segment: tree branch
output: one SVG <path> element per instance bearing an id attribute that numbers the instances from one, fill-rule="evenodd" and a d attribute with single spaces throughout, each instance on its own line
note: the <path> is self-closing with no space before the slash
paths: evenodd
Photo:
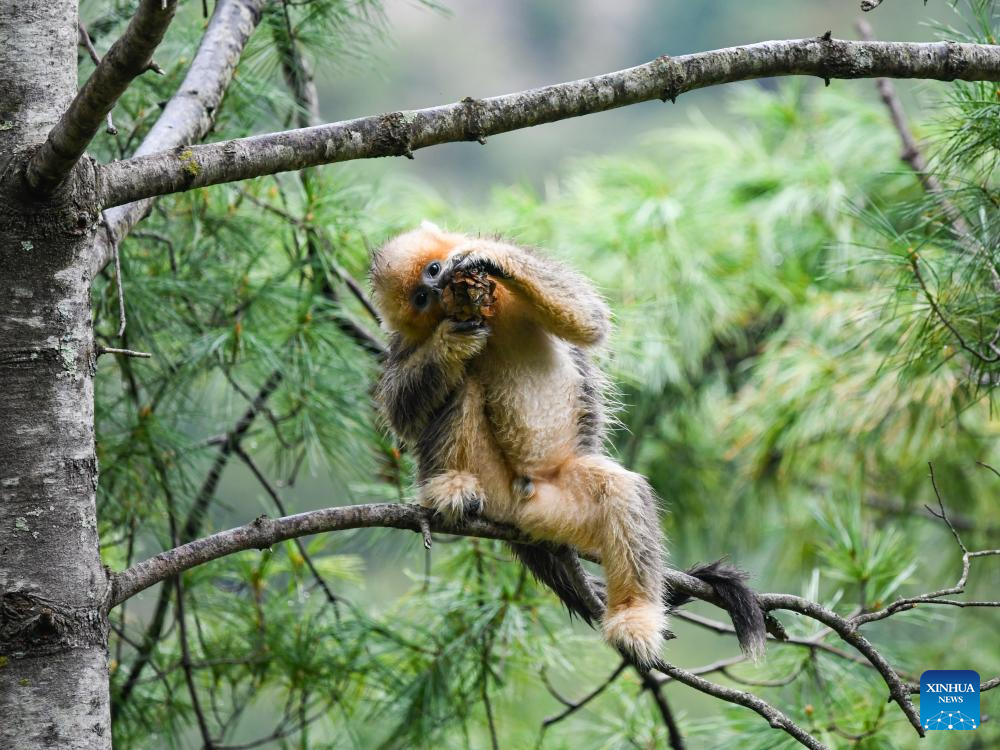
<path id="1" fill-rule="evenodd" d="M 265 0 L 219 0 L 184 80 L 136 151 L 135 156 L 151 154 L 198 141 L 208 133 L 213 125 L 215 114 L 232 79 L 246 43 L 258 25 Z M 112 208 L 105 212 L 108 228 L 115 242 L 120 242 L 151 209 L 153 200 L 145 199 Z M 112 258 L 112 245 L 100 234 L 94 250 L 92 272 L 95 276 Z"/>
<path id="2" fill-rule="evenodd" d="M 173 17 L 177 6 L 177 0 L 142 0 L 123 34 L 111 47 L 49 134 L 46 140 L 29 161 L 26 175 L 28 183 L 32 188 L 42 193 L 49 192 L 65 179 L 78 161 L 116 103 L 134 79 L 148 69 L 153 55 Z"/>
<path id="3" fill-rule="evenodd" d="M 542 723 L 542 731 L 566 718 L 584 707 L 600 695 L 630 666 L 627 660 L 622 660 L 618 666 L 609 676 L 582 698 L 576 701 L 565 698 L 561 693 L 557 691 L 551 683 L 544 668 L 540 673 L 543 682 L 547 689 L 553 697 L 566 707 L 557 714 L 545 718 Z"/>
<path id="4" fill-rule="evenodd" d="M 876 81 L 876 88 L 889 113 L 892 122 L 902 144 L 900 159 L 910 166 L 927 193 L 931 194 L 938 202 L 946 216 L 952 224 L 956 234 L 961 237 L 968 235 L 970 231 L 968 225 L 956 207 L 948 200 L 945 189 L 936 175 L 929 171 L 928 163 L 907 123 L 902 104 L 890 79 L 885 77 L 878 77 Z M 863 40 L 870 41 L 873 36 L 872 26 L 863 20 L 857 22 L 856 26 Z"/>
<path id="5" fill-rule="evenodd" d="M 451 523 L 417 505 L 389 503 L 330 508 L 276 519 L 262 516 L 249 524 L 194 541 L 156 555 L 113 576 L 110 606 L 114 607 L 148 587 L 198 565 L 242 550 L 267 548 L 277 543 L 309 534 L 358 528 L 381 527 L 404 529 L 423 534 L 428 528 L 434 532 L 497 539 L 522 543 L 531 541 L 517 529 L 480 519 Z M 963 554 L 961 578 L 956 586 L 921 596 L 900 600 L 878 613 L 862 613 L 844 617 L 815 602 L 790 594 L 760 594 L 758 600 L 765 611 L 782 609 L 798 613 L 826 625 L 828 629 L 801 644 L 820 648 L 819 639 L 831 630 L 853 648 L 880 674 L 888 687 L 890 699 L 899 706 L 918 734 L 924 733 L 909 696 L 913 689 L 859 630 L 860 626 L 889 617 L 919 604 L 947 601 L 937 597 L 963 592 L 972 558 L 998 555 L 998 550 L 969 552 L 948 519 L 943 502 L 934 483 L 940 511 L 935 514 L 950 528 Z M 700 675 L 720 671 L 744 660 L 741 656 L 694 670 L 684 670 L 665 662 L 656 664 L 656 669 L 667 676 L 655 678 L 661 682 L 673 679 L 713 696 L 751 709 L 807 747 L 820 749 L 823 745 L 783 713 L 751 693 L 722 686 L 703 680 Z M 679 571 L 667 569 L 664 577 L 673 589 L 723 607 L 710 585 Z M 728 626 L 706 621 L 714 629 L 727 633 Z M 1000 602 L 967 602 L 997 607 Z M 984 683 L 984 690 L 993 687 L 999 680 Z M 842 656 L 855 660 L 850 654 L 839 652 Z"/>
<path id="6" fill-rule="evenodd" d="M 433 532 L 524 542 L 531 541 L 523 533 L 513 528 L 478 519 L 453 524 L 419 506 L 411 504 L 385 503 L 381 504 L 353 505 L 323 509 L 275 519 L 261 516 L 248 524 L 196 540 L 156 555 L 114 576 L 114 589 L 111 606 L 115 606 L 154 584 L 202 564 L 243 550 L 268 548 L 278 543 L 311 534 L 360 528 L 380 527 L 405 529 L 421 533 L 421 524 L 426 522 Z"/>
<path id="7" fill-rule="evenodd" d="M 503 540 L 511 542 L 534 543 L 528 536 L 515 528 L 480 519 L 470 519 L 460 523 L 451 523 L 415 504 L 383 503 L 334 507 L 273 519 L 262 516 L 248 524 L 193 541 L 160 553 L 113 576 L 114 590 L 110 606 L 114 607 L 152 585 L 199 565 L 241 551 L 251 549 L 265 549 L 280 542 L 311 534 L 374 527 L 405 529 L 422 534 L 424 524 L 433 532 Z M 725 608 L 710 585 L 679 570 L 666 569 L 665 578 L 672 589 Z M 186 527 L 183 534 L 190 535 L 192 530 Z"/>
<path id="8" fill-rule="evenodd" d="M 900 611 L 912 609 L 921 604 L 935 604 L 962 607 L 993 607 L 1000 608 L 1000 601 L 958 601 L 941 598 L 946 596 L 964 594 L 970 572 L 972 559 L 981 557 L 1000 556 L 1000 549 L 970 551 L 962 540 L 957 530 L 950 520 L 938 487 L 933 465 L 929 463 L 930 480 L 938 505 L 938 512 L 925 505 L 927 511 L 946 524 L 962 553 L 961 574 L 954 586 L 916 596 L 898 599 L 883 609 L 872 612 L 860 614 L 852 620 L 856 626 L 884 619 Z"/>
<path id="9" fill-rule="evenodd" d="M 808 39 L 766 42 L 675 57 L 663 56 L 641 66 L 590 78 L 482 100 L 471 99 L 428 109 L 400 112 L 139 156 L 103 166 L 104 206 L 114 206 L 143 198 L 323 164 L 386 156 L 411 156 L 415 150 L 447 142 L 483 140 L 487 136 L 657 99 L 674 101 L 683 92 L 729 82 L 785 75 L 814 75 L 828 80 L 879 77 L 980 80 L 1000 81 L 1000 46 L 968 44 L 845 41 L 819 37 Z"/>
<path id="10" fill-rule="evenodd" d="M 648 672 L 644 673 L 640 671 L 638 673 L 643 682 L 643 687 L 649 691 L 660 714 L 668 733 L 668 744 L 671 750 L 685 750 L 685 743 L 682 734 L 667 700 L 662 691 L 662 687 Z"/>
<path id="11" fill-rule="evenodd" d="M 794 738 L 801 744 L 813 750 L 827 750 L 825 746 L 800 727 L 786 715 L 763 700 L 749 692 L 728 687 L 711 682 L 689 671 L 662 661 L 656 665 L 656 669 L 673 679 L 695 689 L 729 702 L 749 708 L 766 720 L 771 727 L 782 730 Z"/>

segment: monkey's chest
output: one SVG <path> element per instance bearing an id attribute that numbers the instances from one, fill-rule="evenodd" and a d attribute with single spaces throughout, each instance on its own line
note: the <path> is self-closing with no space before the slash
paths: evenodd
<path id="1" fill-rule="evenodd" d="M 541 476 L 554 470 L 573 455 L 576 444 L 579 403 L 579 375 L 572 363 L 559 359 L 495 368 L 485 379 L 485 401 L 487 416 L 496 440 L 512 470 L 526 476 Z"/>

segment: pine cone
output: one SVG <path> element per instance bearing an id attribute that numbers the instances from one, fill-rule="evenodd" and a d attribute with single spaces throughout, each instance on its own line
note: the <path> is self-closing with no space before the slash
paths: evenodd
<path id="1" fill-rule="evenodd" d="M 493 315 L 494 294 L 496 283 L 485 271 L 471 270 L 469 271 L 456 271 L 450 283 L 441 293 L 441 302 L 448 317 L 460 322 L 474 321 L 481 322 Z"/>

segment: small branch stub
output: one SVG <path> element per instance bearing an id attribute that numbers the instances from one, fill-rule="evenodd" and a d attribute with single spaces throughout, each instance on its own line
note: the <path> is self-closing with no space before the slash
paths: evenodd
<path id="1" fill-rule="evenodd" d="M 138 358 L 151 358 L 152 354 L 150 353 L 126 349 L 106 347 L 103 346 L 98 348 L 97 352 L 99 356 L 107 354 L 117 355 Z"/>

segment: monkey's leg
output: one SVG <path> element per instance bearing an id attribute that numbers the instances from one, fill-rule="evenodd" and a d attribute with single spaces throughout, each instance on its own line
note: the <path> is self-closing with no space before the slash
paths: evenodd
<path id="1" fill-rule="evenodd" d="M 426 479 L 419 487 L 419 502 L 425 507 L 432 509 L 451 520 L 459 520 L 466 514 L 477 515 L 481 512 L 484 504 L 484 494 L 478 479 L 473 475 L 466 472 L 449 470 Z"/>
<path id="2" fill-rule="evenodd" d="M 602 625 L 605 638 L 614 645 L 628 652 L 641 663 L 650 664 L 658 657 L 667 623 L 663 599 L 663 575 L 664 555 L 655 495 L 644 478 L 601 456 L 583 456 L 564 465 L 552 480 L 535 482 L 535 495 L 522 505 L 520 523 L 526 531 L 541 538 L 572 545 L 582 550 L 600 553 L 607 577 L 608 606 Z"/>

